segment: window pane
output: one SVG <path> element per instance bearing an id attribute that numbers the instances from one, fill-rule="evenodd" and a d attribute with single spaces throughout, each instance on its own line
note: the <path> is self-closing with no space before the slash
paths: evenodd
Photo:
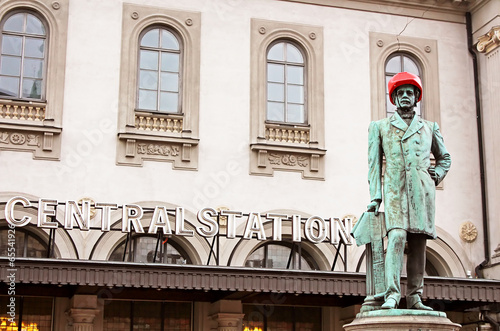
<path id="1" fill-rule="evenodd" d="M 259 328 L 264 331 L 264 321 L 265 317 L 263 313 L 262 307 L 255 305 L 243 304 L 243 311 L 244 315 L 243 319 L 242 324 L 244 330 L 249 330 L 253 331 L 255 328 Z"/>
<path id="2" fill-rule="evenodd" d="M 178 74 L 174 73 L 168 73 L 162 72 L 161 75 L 161 90 L 163 91 L 178 92 L 179 82 Z"/>
<path id="3" fill-rule="evenodd" d="M 388 117 L 392 116 L 392 115 L 395 111 L 396 108 L 391 102 L 388 94 L 386 92 L 386 101 Z"/>
<path id="4" fill-rule="evenodd" d="M 291 249 L 288 247 L 280 245 L 273 245 L 271 244 L 267 246 L 268 248 L 268 259 L 266 262 L 266 267 L 269 268 L 282 269 L 286 269 L 289 256 L 290 256 Z"/>
<path id="5" fill-rule="evenodd" d="M 113 251 L 108 260 L 111 261 L 122 261 L 123 259 L 123 255 L 125 246 L 124 243 L 122 243 Z M 127 261 L 127 259 L 124 260 Z"/>
<path id="6" fill-rule="evenodd" d="M 45 44 L 43 39 L 35 38 L 26 38 L 25 45 L 25 56 L 29 57 L 42 58 L 44 57 L 44 46 Z"/>
<path id="7" fill-rule="evenodd" d="M 140 67 L 141 69 L 145 69 L 158 70 L 158 52 L 156 51 L 151 51 L 141 50 L 140 55 Z"/>
<path id="8" fill-rule="evenodd" d="M 415 62 L 411 59 L 405 56 L 403 61 L 404 63 L 404 71 L 412 73 L 416 75 L 419 75 L 419 70 Z"/>
<path id="9" fill-rule="evenodd" d="M 106 300 L 104 306 L 103 330 L 112 331 L 117 331 L 130 330 L 130 324 L 131 302 L 127 301 L 111 300 Z"/>
<path id="10" fill-rule="evenodd" d="M 14 55 L 21 56 L 22 46 L 22 37 L 4 35 L 2 41 L 2 54 Z"/>
<path id="11" fill-rule="evenodd" d="M 161 61 L 162 61 L 161 66 L 161 71 L 179 72 L 179 54 L 173 53 L 162 52 L 162 56 Z"/>
<path id="12" fill-rule="evenodd" d="M 294 318 L 293 307 L 279 306 L 273 306 L 274 310 L 272 314 L 269 314 L 268 319 L 267 326 L 268 330 L 279 331 L 294 331 L 293 322 Z"/>
<path id="13" fill-rule="evenodd" d="M 18 97 L 19 83 L 19 78 L 0 76 L 0 95 L 7 96 Z"/>
<path id="14" fill-rule="evenodd" d="M 158 48 L 159 46 L 159 29 L 154 29 L 149 31 L 142 37 L 140 45 L 142 46 L 149 47 L 153 47 Z"/>
<path id="15" fill-rule="evenodd" d="M 5 75 L 20 76 L 21 61 L 21 57 L 5 56 L 1 56 L 0 69 L 0 74 Z M 2 84 L 0 88 L 4 89 L 6 87 Z"/>
<path id="16" fill-rule="evenodd" d="M 386 72 L 391 73 L 397 73 L 401 72 L 401 56 L 398 55 L 391 58 L 387 63 L 386 68 Z"/>
<path id="17" fill-rule="evenodd" d="M 321 308 L 313 307 L 294 307 L 295 327 L 296 330 L 319 331 L 322 329 L 321 324 Z"/>
<path id="18" fill-rule="evenodd" d="M 287 88 L 287 102 L 297 103 L 302 104 L 304 103 L 304 91 L 303 86 L 299 85 L 288 85 Z"/>
<path id="19" fill-rule="evenodd" d="M 269 60 L 282 61 L 286 60 L 284 58 L 284 43 L 279 43 L 275 45 L 269 50 L 267 58 Z"/>
<path id="20" fill-rule="evenodd" d="M 146 263 L 147 262 L 152 262 L 154 256 L 154 252 L 156 247 L 156 238 L 152 237 L 142 236 L 144 237 L 139 237 L 134 240 L 134 244 L 132 245 L 133 249 L 134 262 Z"/>
<path id="21" fill-rule="evenodd" d="M 301 52 L 298 49 L 298 48 L 291 44 L 287 43 L 287 55 L 286 60 L 287 62 L 302 63 L 304 62 L 303 59 Z"/>
<path id="22" fill-rule="evenodd" d="M 267 97 L 269 101 L 275 101 L 284 102 L 284 84 L 272 83 L 268 83 L 268 97 Z"/>
<path id="23" fill-rule="evenodd" d="M 143 89 L 146 89 L 157 90 L 158 83 L 157 78 L 158 80 L 158 76 L 156 71 L 140 70 L 140 76 L 139 87 Z"/>
<path id="24" fill-rule="evenodd" d="M 28 235 L 27 250 L 27 257 L 29 257 L 42 258 L 47 256 L 47 246 L 42 242 L 36 238 L 30 235 Z"/>
<path id="25" fill-rule="evenodd" d="M 24 32 L 23 26 L 24 20 L 24 15 L 23 13 L 19 13 L 12 16 L 6 21 L 4 27 L 4 31 L 19 32 Z"/>
<path id="26" fill-rule="evenodd" d="M 27 20 L 26 33 L 33 34 L 41 35 L 45 35 L 45 28 L 42 22 L 36 17 L 34 15 L 28 14 L 27 16 Z"/>
<path id="27" fill-rule="evenodd" d="M 22 324 L 28 328 L 25 329 L 23 326 L 22 330 L 33 330 L 47 331 L 51 330 L 53 300 L 52 298 L 32 297 L 24 297 L 23 308 L 23 320 Z"/>
<path id="28" fill-rule="evenodd" d="M 179 50 L 179 44 L 177 39 L 171 32 L 164 29 L 162 31 L 162 43 L 161 48 L 166 49 L 175 50 Z"/>
<path id="29" fill-rule="evenodd" d="M 166 250 L 165 248 L 166 254 L 166 259 L 164 259 L 163 263 L 178 264 L 192 264 L 192 262 L 186 252 L 180 247 L 176 247 L 170 242 L 171 243 L 166 243 Z"/>
<path id="30" fill-rule="evenodd" d="M 24 64 L 24 68 L 23 75 L 24 77 L 37 78 L 42 78 L 43 76 L 43 60 L 33 59 L 25 59 Z"/>
<path id="31" fill-rule="evenodd" d="M 284 103 L 271 102 L 267 102 L 267 119 L 271 121 L 276 121 L 283 122 L 284 120 Z"/>
<path id="32" fill-rule="evenodd" d="M 284 83 L 284 67 L 286 66 L 279 64 L 275 64 L 269 63 L 268 66 L 268 81 L 271 82 L 275 82 Z"/>
<path id="33" fill-rule="evenodd" d="M 303 85 L 304 84 L 303 75 L 304 69 L 303 67 L 295 66 L 289 66 L 291 65 L 287 66 L 287 82 L 293 84 Z"/>
<path id="34" fill-rule="evenodd" d="M 167 302 L 165 305 L 164 317 L 165 315 L 164 324 L 164 331 L 191 331 L 191 304 L 182 302 Z"/>
<path id="35" fill-rule="evenodd" d="M 261 246 L 261 247 L 257 249 L 249 256 L 245 262 L 245 267 L 262 268 L 264 265 L 264 252 L 265 246 Z M 269 105 L 268 107 L 268 113 L 269 111 Z M 269 102 L 268 105 L 270 104 Z M 283 104 L 278 104 L 281 105 Z M 269 120 L 269 115 L 268 118 Z"/>
<path id="36" fill-rule="evenodd" d="M 178 112 L 178 93 L 162 92 L 161 91 L 160 104 L 160 109 L 161 111 L 174 112 Z"/>
<path id="37" fill-rule="evenodd" d="M 139 90 L 139 107 L 140 109 L 149 110 L 157 110 L 157 92 L 155 91 Z"/>
<path id="38" fill-rule="evenodd" d="M 137 301 L 134 302 L 133 317 L 133 330 L 140 330 L 161 331 L 161 302 L 145 302 Z"/>
<path id="39" fill-rule="evenodd" d="M 41 80 L 29 79 L 23 79 L 22 96 L 24 98 L 42 99 L 41 98 Z"/>
<path id="40" fill-rule="evenodd" d="M 300 123 L 304 123 L 304 107 L 303 105 L 293 104 L 288 104 L 287 122 Z"/>

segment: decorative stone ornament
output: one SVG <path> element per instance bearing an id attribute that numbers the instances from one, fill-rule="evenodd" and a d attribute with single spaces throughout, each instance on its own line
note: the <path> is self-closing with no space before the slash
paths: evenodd
<path id="1" fill-rule="evenodd" d="M 476 226 L 472 223 L 472 222 L 468 221 L 463 223 L 460 227 L 459 233 L 460 237 L 464 242 L 471 243 L 475 241 L 477 239 L 478 233 Z"/>
<path id="2" fill-rule="evenodd" d="M 52 8 L 56 10 L 59 10 L 61 6 L 59 2 L 58 1 L 54 1 L 53 3 L 52 1 Z"/>
<path id="3" fill-rule="evenodd" d="M 478 38 L 477 50 L 482 53 L 488 53 L 497 48 L 500 44 L 500 26 L 494 26 L 489 32 L 482 36 Z"/>

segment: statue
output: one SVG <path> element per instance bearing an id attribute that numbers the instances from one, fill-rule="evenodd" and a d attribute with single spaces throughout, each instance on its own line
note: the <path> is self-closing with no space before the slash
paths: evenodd
<path id="1" fill-rule="evenodd" d="M 423 278 L 425 267 L 426 239 L 436 239 L 434 220 L 435 208 L 435 188 L 443 179 L 451 166 L 451 158 L 445 146 L 438 124 L 419 118 L 415 113 L 414 108 L 421 99 L 423 90 L 419 76 L 404 72 L 394 76 L 388 83 L 390 100 L 398 108 L 393 116 L 377 121 L 371 122 L 369 129 L 368 153 L 369 171 L 368 175 L 371 202 L 367 208 L 367 216 L 360 219 L 359 223 L 364 219 L 371 219 L 353 229 L 354 238 L 365 236 L 363 243 L 372 243 L 371 249 L 375 249 L 370 270 L 375 289 L 371 300 L 383 300 L 383 304 L 375 309 L 393 309 L 398 307 L 401 297 L 400 277 L 403 263 L 405 243 L 408 242 L 407 277 L 407 287 L 406 300 L 408 309 L 433 310 L 422 303 L 421 297 L 423 290 Z M 387 249 L 384 260 L 381 239 L 386 233 L 388 237 Z M 379 206 L 384 201 L 384 213 L 379 218 Z M 382 174 L 383 156 L 385 156 L 386 170 Z M 431 152 L 435 159 L 435 166 L 431 166 Z M 367 270 L 367 287 L 369 274 Z M 367 230 L 371 232 L 367 238 Z"/>

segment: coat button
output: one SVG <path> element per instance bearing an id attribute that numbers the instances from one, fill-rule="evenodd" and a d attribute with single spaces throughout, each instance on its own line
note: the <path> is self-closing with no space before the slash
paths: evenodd
<path id="1" fill-rule="evenodd" d="M 417 170 L 420 170 L 420 167 L 416 167 Z"/>
<path id="2" fill-rule="evenodd" d="M 396 133 L 399 133 L 400 131 L 401 130 L 397 130 Z"/>
<path id="3" fill-rule="evenodd" d="M 406 167 L 406 171 L 410 171 L 410 167 L 408 167 L 410 166 Z"/>
<path id="4" fill-rule="evenodd" d="M 420 153 L 416 153 L 416 156 L 420 156 Z"/>

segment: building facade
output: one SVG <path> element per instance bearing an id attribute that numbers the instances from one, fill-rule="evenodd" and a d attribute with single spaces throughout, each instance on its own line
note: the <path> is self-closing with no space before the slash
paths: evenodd
<path id="1" fill-rule="evenodd" d="M 367 154 L 368 125 L 395 112 L 387 98 L 387 81 L 398 72 L 409 71 L 422 77 L 423 97 L 418 109 L 419 116 L 438 123 L 453 161 L 451 171 L 436 190 L 436 240 L 428 241 L 424 301 L 468 330 L 498 330 L 500 304 L 499 145 L 498 86 L 500 82 L 500 0 L 444 0 L 440 1 L 358 0 L 195 0 L 182 2 L 170 0 L 0 0 L 0 240 L 0 331 L 15 325 L 27 330 L 294 330 L 327 331 L 340 330 L 355 317 L 366 294 L 364 247 L 358 247 L 348 233 L 369 204 Z"/>

